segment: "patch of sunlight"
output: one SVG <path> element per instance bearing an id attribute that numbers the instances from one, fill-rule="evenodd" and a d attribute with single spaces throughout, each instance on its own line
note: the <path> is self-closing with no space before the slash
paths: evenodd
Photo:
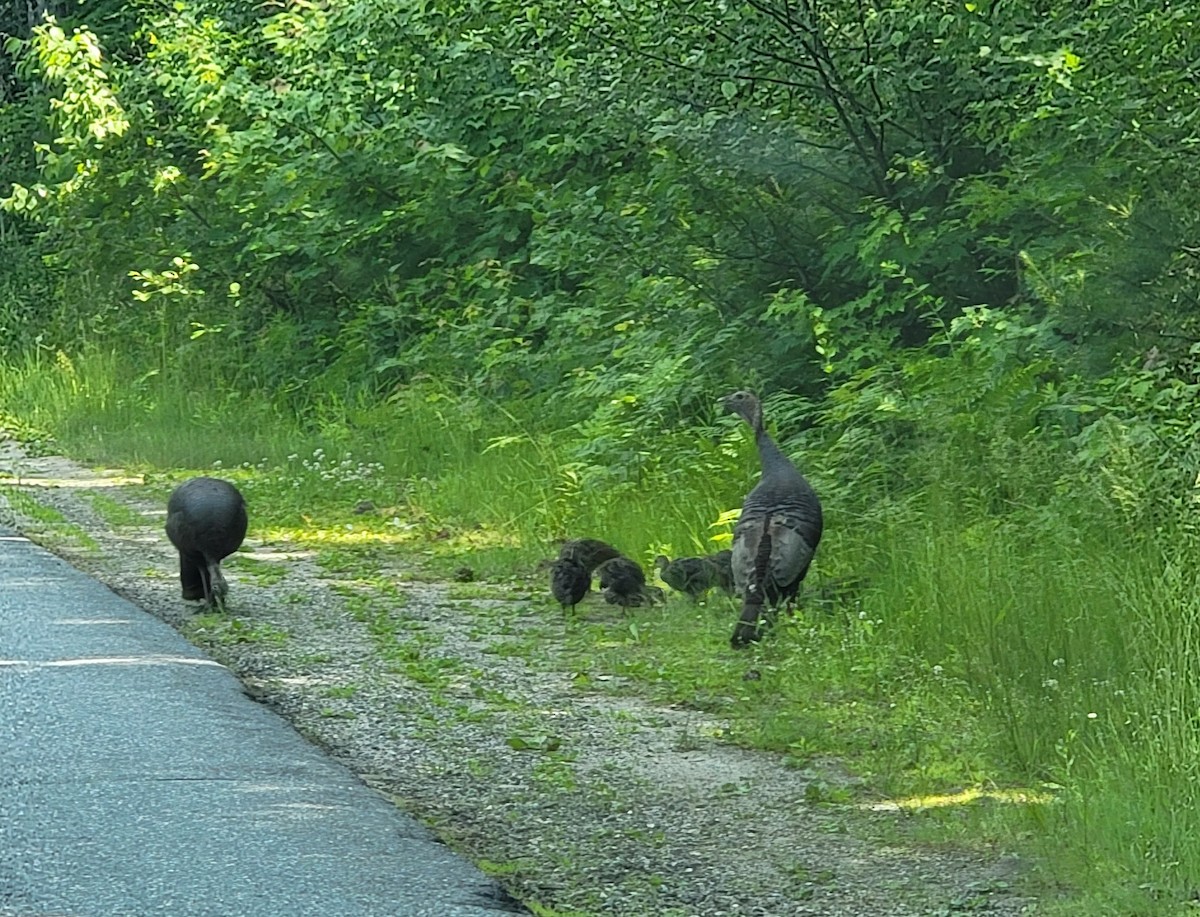
<path id="1" fill-rule="evenodd" d="M 291 542 L 296 543 L 361 545 L 374 544 L 399 544 L 413 540 L 412 536 L 401 533 L 394 533 L 374 531 L 358 526 L 327 528 L 296 528 L 274 527 L 261 530 L 262 540 L 266 542 Z M 302 556 L 291 551 L 290 557 Z"/>
<path id="2" fill-rule="evenodd" d="M 305 802 L 289 802 L 276 804 L 272 807 L 280 809 L 298 809 L 320 811 L 336 811 L 338 807 L 334 805 Z"/>
<path id="3" fill-rule="evenodd" d="M 727 736 L 729 727 L 727 722 L 712 720 L 704 720 L 689 725 L 687 729 L 690 734 L 695 737 L 701 737 L 713 739 L 723 739 Z"/>
<path id="4" fill-rule="evenodd" d="M 324 685 L 337 683 L 329 677 L 321 676 L 306 676 L 298 676 L 286 677 L 275 679 L 279 684 L 288 685 L 293 685 L 303 687 L 317 685 Z"/>
<path id="5" fill-rule="evenodd" d="M 316 552 L 312 550 L 271 550 L 265 547 L 252 547 L 252 553 L 245 554 L 245 559 L 259 561 L 265 564 L 281 563 L 312 558 Z M 273 531 L 269 530 L 265 533 L 267 542 L 277 540 L 271 537 Z M 284 530 L 274 530 L 274 535 L 280 535 Z"/>
<path id="6" fill-rule="evenodd" d="M 56 619 L 51 623 L 59 625 L 129 625 L 134 623 L 132 619 L 111 619 L 99 618 L 95 619 L 81 618 L 62 618 Z"/>
<path id="7" fill-rule="evenodd" d="M 39 490 L 49 488 L 94 489 L 141 485 L 145 483 L 143 474 L 131 476 L 114 471 L 103 470 L 88 474 L 68 469 L 60 476 L 53 476 L 40 472 L 0 471 L 0 477 L 11 486 L 27 490 Z"/>
<path id="8" fill-rule="evenodd" d="M 452 548 L 459 547 L 495 547 L 500 546 L 515 547 L 520 545 L 520 538 L 514 533 L 508 533 L 493 529 L 474 529 L 458 533 L 450 533 L 431 538 L 428 533 L 411 530 L 382 530 L 352 523 L 325 527 L 292 528 L 276 527 L 262 530 L 262 539 L 267 542 L 288 541 L 327 545 L 363 545 L 436 544 Z"/>
<path id="9" fill-rule="evenodd" d="M 1055 798 L 1049 793 L 1021 789 L 1005 790 L 986 790 L 975 786 L 956 793 L 920 795 L 901 799 L 862 804 L 860 808 L 870 811 L 881 812 L 908 812 L 959 805 L 965 805 L 981 800 L 1023 805 L 1036 804 L 1047 804 Z"/>
<path id="10" fill-rule="evenodd" d="M 53 668 L 104 665 L 124 666 L 147 665 L 182 665 L 209 666 L 223 668 L 220 663 L 204 658 L 172 656 L 157 654 L 151 654 L 143 656 L 116 656 L 50 660 L 28 660 L 0 659 L 0 667 L 37 668 Z"/>

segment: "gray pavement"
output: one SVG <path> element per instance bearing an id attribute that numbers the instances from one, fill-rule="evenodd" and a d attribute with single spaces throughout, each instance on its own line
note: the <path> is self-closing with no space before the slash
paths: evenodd
<path id="1" fill-rule="evenodd" d="M 0 528 L 0 917 L 107 917 L 151 915 L 182 917 L 492 917 L 501 912 L 521 912 L 496 884 L 295 732 L 286 722 L 245 695 L 233 675 L 189 644 L 175 630 L 16 534 Z"/>

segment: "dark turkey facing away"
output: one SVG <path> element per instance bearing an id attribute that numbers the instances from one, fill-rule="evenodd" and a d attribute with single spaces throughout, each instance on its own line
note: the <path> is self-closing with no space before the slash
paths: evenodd
<path id="1" fill-rule="evenodd" d="M 169 495 L 166 534 L 179 553 L 182 597 L 187 600 L 203 599 L 208 607 L 223 607 L 228 588 L 220 567 L 221 561 L 240 547 L 246 534 L 248 523 L 245 501 L 235 486 L 224 480 L 207 477 L 196 477 L 181 484 Z"/>
<path id="2" fill-rule="evenodd" d="M 725 409 L 742 417 L 754 433 L 761 469 L 760 480 L 744 499 L 741 515 L 734 529 L 731 563 L 736 592 L 742 598 L 742 612 L 731 639 L 733 647 L 742 647 L 759 639 L 780 605 L 792 603 L 815 555 L 823 530 L 822 505 L 813 488 L 765 430 L 761 401 L 751 393 L 739 390 L 723 399 Z"/>

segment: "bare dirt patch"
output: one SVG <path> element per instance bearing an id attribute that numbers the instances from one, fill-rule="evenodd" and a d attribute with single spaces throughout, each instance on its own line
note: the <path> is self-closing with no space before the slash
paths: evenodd
<path id="1" fill-rule="evenodd" d="M 786 768 L 777 757 L 733 747 L 720 740 L 724 723 L 708 714 L 584 688 L 561 658 L 562 631 L 557 606 L 536 585 L 522 598 L 510 586 L 484 584 L 468 598 L 452 584 L 419 582 L 400 550 L 380 560 L 369 584 L 316 565 L 311 552 L 291 543 L 254 543 L 227 564 L 231 606 L 220 627 L 196 633 L 197 605 L 180 600 L 174 552 L 162 531 L 166 505 L 157 491 L 119 471 L 91 470 L 61 457 L 30 458 L 12 441 L 0 441 L 0 483 L 60 513 L 67 523 L 47 523 L 0 494 L 0 522 L 20 529 L 151 613 L 185 630 L 242 679 L 249 693 L 275 708 L 306 735 L 505 882 L 514 894 L 558 914 L 685 915 L 794 915 L 902 917 L 960 912 L 1012 915 L 1033 911 L 1036 902 L 1019 894 L 1021 866 L 1013 857 L 870 842 L 895 814 L 870 813 L 812 802 L 814 780 L 826 785 L 849 780 L 832 761 L 805 769 Z M 117 525 L 93 503 L 98 493 L 129 508 Z M 536 652 L 506 650 L 532 642 Z M 67 529 L 86 532 L 86 540 L 69 537 Z"/>

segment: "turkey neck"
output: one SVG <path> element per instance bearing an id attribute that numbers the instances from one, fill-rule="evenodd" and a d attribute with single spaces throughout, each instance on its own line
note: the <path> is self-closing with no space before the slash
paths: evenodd
<path id="1" fill-rule="evenodd" d="M 765 471 L 769 468 L 785 474 L 789 472 L 796 475 L 800 475 L 793 463 L 766 431 L 761 412 L 755 419 L 754 429 L 756 444 L 759 454 L 761 467 Z"/>

